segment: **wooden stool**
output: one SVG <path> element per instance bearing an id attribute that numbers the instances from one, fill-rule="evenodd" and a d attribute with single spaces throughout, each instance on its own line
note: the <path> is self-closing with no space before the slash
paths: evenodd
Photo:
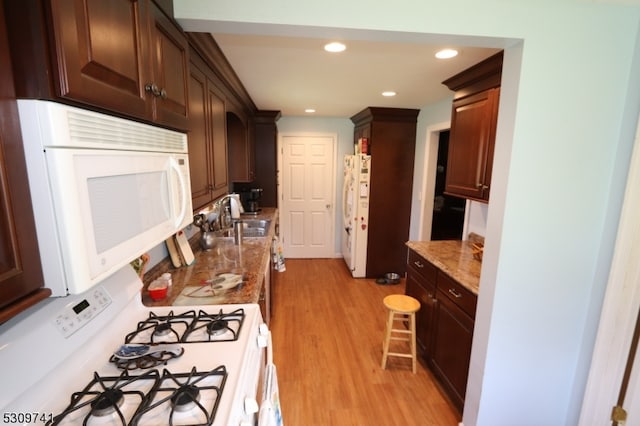
<path id="1" fill-rule="evenodd" d="M 383 344 L 383 349 L 382 368 L 385 370 L 388 356 L 392 356 L 403 357 L 412 359 L 412 368 L 414 375 L 416 372 L 416 330 L 415 313 L 420 309 L 420 305 L 419 301 L 412 297 L 399 294 L 386 296 L 382 301 L 389 312 L 386 328 L 385 337 Z M 389 352 L 390 340 L 409 341 L 411 353 Z M 394 321 L 404 321 L 409 319 L 409 329 L 404 328 L 393 328 Z M 405 335 L 410 335 L 407 337 L 403 337 L 395 336 L 396 334 Z"/>

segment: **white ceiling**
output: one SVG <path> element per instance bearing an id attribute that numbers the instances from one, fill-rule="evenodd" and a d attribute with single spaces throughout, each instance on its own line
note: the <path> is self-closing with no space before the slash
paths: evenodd
<path id="1" fill-rule="evenodd" d="M 347 51 L 331 54 L 323 50 L 324 44 L 332 40 L 325 38 L 310 38 L 286 36 L 214 33 L 213 36 L 258 108 L 262 110 L 280 110 L 283 116 L 305 116 L 305 108 L 314 108 L 317 112 L 312 116 L 335 117 L 350 117 L 369 106 L 409 108 L 420 108 L 451 96 L 451 92 L 441 82 L 498 51 L 499 49 L 468 47 L 459 47 L 460 53 L 457 57 L 447 60 L 439 60 L 434 57 L 435 51 L 448 46 L 429 44 L 419 42 L 346 40 Z M 393 99 L 381 96 L 382 91 L 394 91 L 398 94 Z"/>

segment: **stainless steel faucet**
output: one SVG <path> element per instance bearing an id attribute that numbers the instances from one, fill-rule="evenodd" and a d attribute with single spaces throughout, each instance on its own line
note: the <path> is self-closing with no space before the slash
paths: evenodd
<path id="1" fill-rule="evenodd" d="M 233 227 L 232 207 L 232 203 L 236 203 L 238 202 L 232 194 L 226 194 L 214 203 L 214 209 L 218 210 L 218 215 L 216 219 L 218 229 L 225 229 Z M 228 199 L 227 207 L 224 206 Z M 239 206 L 235 206 L 238 207 L 238 211 L 240 210 Z"/>

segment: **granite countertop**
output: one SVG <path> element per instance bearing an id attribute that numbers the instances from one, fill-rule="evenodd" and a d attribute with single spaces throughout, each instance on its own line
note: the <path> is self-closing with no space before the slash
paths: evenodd
<path id="1" fill-rule="evenodd" d="M 469 290 L 477 295 L 479 290 L 479 284 L 481 268 L 481 261 L 474 259 L 473 254 L 472 241 L 450 240 L 444 240 L 440 241 L 410 241 L 406 243 L 407 246 Z"/>
<path id="2" fill-rule="evenodd" d="M 243 216 L 248 219 L 271 219 L 271 226 L 266 237 L 243 238 L 241 245 L 234 245 L 233 237 L 220 240 L 216 247 L 210 250 L 202 250 L 199 241 L 199 232 L 190 239 L 196 262 L 191 265 L 175 269 L 168 260 L 162 261 L 148 272 L 144 277 L 144 287 L 142 291 L 142 300 L 145 306 L 185 306 L 190 305 L 258 303 L 264 276 L 264 266 L 269 260 L 277 215 L 277 208 L 263 208 L 259 215 Z M 172 286 L 170 294 L 163 300 L 151 300 L 146 287 L 164 272 L 172 273 Z M 233 289 L 211 291 L 207 281 L 217 278 L 221 274 L 237 274 L 243 277 L 242 284 Z"/>

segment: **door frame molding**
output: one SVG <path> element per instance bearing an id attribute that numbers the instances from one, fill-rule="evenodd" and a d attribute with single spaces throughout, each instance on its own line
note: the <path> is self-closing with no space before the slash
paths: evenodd
<path id="1" fill-rule="evenodd" d="M 427 127 L 426 132 L 426 140 L 424 154 L 421 199 L 421 206 L 419 214 L 419 218 L 418 239 L 422 241 L 431 241 L 431 232 L 435 187 L 435 182 L 437 170 L 437 164 L 439 137 L 441 132 L 451 129 L 451 120 L 447 121 L 434 124 Z"/>
<path id="2" fill-rule="evenodd" d="M 333 149 L 332 163 L 333 171 L 330 184 L 331 190 L 330 198 L 332 203 L 330 215 L 331 230 L 327 258 L 336 257 L 336 231 L 337 227 L 336 220 L 337 194 L 336 189 L 338 168 L 337 170 L 338 144 L 338 133 L 334 132 L 318 132 L 296 131 L 288 131 L 284 132 L 278 132 L 277 143 L 277 200 L 279 206 L 283 205 L 282 179 L 283 173 L 283 139 L 286 137 L 330 137 L 332 140 L 332 151 Z M 279 207 L 278 211 L 279 222 L 283 224 L 283 209 Z M 280 236 L 282 239 L 282 230 Z"/>
<path id="3" fill-rule="evenodd" d="M 629 170 L 614 252 L 596 340 L 592 357 L 592 362 L 581 411 L 580 425 L 601 424 L 611 424 L 610 417 L 613 406 L 616 405 L 637 317 L 640 306 L 640 241 L 640 224 L 637 213 L 640 209 L 640 121 L 639 119 Z M 625 409 L 630 413 L 630 420 L 637 422 L 640 418 L 640 408 L 636 406 L 632 415 L 630 410 L 634 401 L 640 401 L 640 357 L 637 353 L 626 397 Z"/>

